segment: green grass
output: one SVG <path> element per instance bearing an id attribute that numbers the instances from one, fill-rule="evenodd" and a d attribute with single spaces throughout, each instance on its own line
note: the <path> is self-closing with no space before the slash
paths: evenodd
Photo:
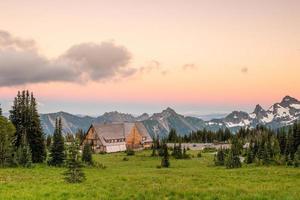
<path id="1" fill-rule="evenodd" d="M 99 155 L 95 155 L 95 160 L 102 163 L 107 167 L 106 169 L 90 168 L 84 168 L 87 180 L 80 184 L 69 184 L 65 183 L 62 175 L 64 168 L 54 168 L 43 165 L 37 165 L 31 169 L 14 168 L 0 169 L 0 200 L 18 199 L 22 200 L 61 199 L 84 199 L 88 200 L 97 199 L 153 199 L 157 200 L 164 199 L 248 199 L 276 199 L 281 200 L 286 199 L 293 200 L 300 199 L 300 169 L 290 168 L 282 166 L 259 167 L 255 166 L 243 166 L 243 168 L 229 170 L 222 167 L 217 167 L 213 166 L 213 155 L 208 153 L 203 153 L 201 158 L 196 158 L 197 151 L 192 153 L 196 156 L 190 160 L 175 160 L 171 159 L 171 168 L 165 169 L 159 169 L 155 167 L 160 164 L 160 158 L 154 158 L 150 157 L 150 151 L 137 152 L 135 156 L 128 156 L 129 161 L 123 161 L 126 153 Z"/>

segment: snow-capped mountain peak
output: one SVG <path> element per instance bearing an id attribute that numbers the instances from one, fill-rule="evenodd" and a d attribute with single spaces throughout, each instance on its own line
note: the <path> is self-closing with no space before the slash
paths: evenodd
<path id="1" fill-rule="evenodd" d="M 287 107 L 293 104 L 300 104 L 300 102 L 296 99 L 292 97 L 288 96 L 285 96 L 280 103 L 281 106 L 283 107 Z"/>
<path id="2" fill-rule="evenodd" d="M 255 108 L 253 113 L 257 114 L 256 115 L 266 112 L 261 106 L 262 105 L 257 104 Z"/>

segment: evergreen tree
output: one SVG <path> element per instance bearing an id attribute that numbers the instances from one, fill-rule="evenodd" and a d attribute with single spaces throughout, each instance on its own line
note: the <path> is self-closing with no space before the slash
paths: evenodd
<path id="1" fill-rule="evenodd" d="M 280 154 L 283 155 L 284 155 L 286 150 L 286 146 L 287 140 L 285 130 L 282 128 L 278 130 L 278 132 L 277 136 L 280 148 Z"/>
<path id="2" fill-rule="evenodd" d="M 157 156 L 155 144 L 155 141 L 153 145 L 152 143 L 151 149 L 152 147 L 152 151 L 151 155 L 152 157 Z"/>
<path id="3" fill-rule="evenodd" d="M 250 164 L 254 162 L 255 161 L 255 157 L 257 152 L 257 146 L 256 142 L 251 139 L 250 143 L 249 144 L 249 148 L 247 150 L 246 158 L 245 162 L 248 164 Z"/>
<path id="4" fill-rule="evenodd" d="M 85 135 L 84 131 L 82 129 L 78 129 L 75 135 L 75 137 L 79 142 L 81 144 L 83 142 Z"/>
<path id="5" fill-rule="evenodd" d="M 161 167 L 168 168 L 170 165 L 169 158 L 169 154 L 167 145 L 164 143 L 162 146 L 163 152 L 163 156 L 161 162 Z"/>
<path id="6" fill-rule="evenodd" d="M 294 141 L 293 146 L 293 154 L 295 154 L 297 152 L 298 148 L 300 145 L 300 123 L 295 122 L 293 128 L 293 137 Z"/>
<path id="7" fill-rule="evenodd" d="M 44 138 L 39 117 L 37 110 L 37 106 L 35 98 L 34 99 L 33 94 L 29 95 L 29 91 L 22 91 L 22 93 L 18 92 L 17 96 L 14 101 L 12 108 L 10 112 L 10 119 L 16 128 L 15 138 L 14 143 L 15 147 L 17 148 L 22 145 L 22 138 L 26 138 L 28 142 L 30 149 L 32 153 L 32 161 L 35 163 L 39 162 L 43 162 L 46 156 Z"/>
<path id="8" fill-rule="evenodd" d="M 63 174 L 65 174 L 65 180 L 70 183 L 79 183 L 85 180 L 85 176 L 82 170 L 82 166 L 79 160 L 79 147 L 77 141 L 74 141 L 69 147 L 68 152 L 67 167 L 67 171 Z"/>
<path id="9" fill-rule="evenodd" d="M 225 160 L 226 169 L 227 168 L 237 168 L 241 167 L 241 162 L 239 157 L 240 153 L 240 145 L 238 140 L 236 136 L 232 138 L 231 145 L 231 149 L 230 149 L 228 154 Z"/>
<path id="10" fill-rule="evenodd" d="M 296 167 L 300 167 L 300 146 L 298 146 L 298 148 L 295 154 L 294 161 L 294 166 Z"/>
<path id="11" fill-rule="evenodd" d="M 47 135 L 46 142 L 46 146 L 49 151 L 51 146 L 52 140 L 52 139 L 51 135 Z"/>
<path id="12" fill-rule="evenodd" d="M 182 156 L 183 159 L 188 159 L 191 157 L 189 156 L 191 155 L 187 154 L 187 150 L 184 146 Z"/>
<path id="13" fill-rule="evenodd" d="M 2 112 L 1 103 L 0 106 L 0 116 L 2 116 Z"/>
<path id="14" fill-rule="evenodd" d="M 272 146 L 273 150 L 273 156 L 274 162 L 275 160 L 278 164 L 281 159 L 281 151 L 280 147 L 279 142 L 277 139 L 277 138 L 274 139 L 273 148 Z"/>
<path id="15" fill-rule="evenodd" d="M 93 165 L 92 152 L 92 148 L 90 144 L 86 143 L 85 145 L 84 143 L 84 146 L 82 154 L 82 161 L 87 164 L 89 165 Z"/>
<path id="16" fill-rule="evenodd" d="M 2 116 L 0 116 L 0 167 L 2 167 L 10 165 L 11 155 L 12 157 L 11 151 L 12 147 L 11 145 L 15 131 L 15 129 L 12 123 L 4 117 Z"/>
<path id="17" fill-rule="evenodd" d="M 178 141 L 178 137 L 175 129 L 171 129 L 168 137 L 168 141 L 171 142 L 177 142 Z"/>
<path id="18" fill-rule="evenodd" d="M 20 145 L 17 149 L 15 154 L 15 158 L 14 159 L 16 163 L 16 165 L 23 167 L 31 167 L 32 163 L 32 155 L 30 147 L 26 138 L 26 136 L 25 134 L 21 140 L 21 144 Z"/>
<path id="19" fill-rule="evenodd" d="M 265 143 L 264 146 L 263 156 L 262 163 L 265 165 L 269 165 L 270 163 L 270 154 L 269 149 L 267 143 Z"/>
<path id="20" fill-rule="evenodd" d="M 61 118 L 57 119 L 56 118 L 55 129 L 53 136 L 53 142 L 50 151 L 50 159 L 48 163 L 49 165 L 56 166 L 60 166 L 64 163 L 65 157 L 64 139 L 62 135 L 62 127 Z"/>
<path id="21" fill-rule="evenodd" d="M 216 166 L 224 166 L 225 157 L 225 153 L 223 149 L 224 148 L 222 148 L 218 149 L 218 150 L 214 157 L 214 162 Z"/>
<path id="22" fill-rule="evenodd" d="M 290 163 L 291 160 L 293 160 L 293 155 L 294 149 L 293 151 L 294 145 L 293 131 L 291 127 L 288 129 L 287 142 L 286 141 L 285 155 L 286 161 Z"/>
<path id="23" fill-rule="evenodd" d="M 253 163 L 254 159 L 253 151 L 253 147 L 252 146 L 251 148 L 252 144 L 251 142 L 249 148 L 247 148 L 246 153 L 245 163 L 249 164 Z"/>

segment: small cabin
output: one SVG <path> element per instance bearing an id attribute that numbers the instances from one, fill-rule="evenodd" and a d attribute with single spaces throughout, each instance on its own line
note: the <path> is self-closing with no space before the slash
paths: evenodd
<path id="1" fill-rule="evenodd" d="M 153 142 L 152 139 L 144 125 L 140 122 L 126 123 L 114 123 L 96 124 L 92 124 L 88 130 L 85 137 L 83 141 L 83 145 L 87 143 L 91 144 L 92 148 L 96 153 L 101 152 L 105 152 L 110 153 L 115 152 L 126 151 L 127 149 L 131 149 L 135 150 L 140 149 L 150 148 Z"/>

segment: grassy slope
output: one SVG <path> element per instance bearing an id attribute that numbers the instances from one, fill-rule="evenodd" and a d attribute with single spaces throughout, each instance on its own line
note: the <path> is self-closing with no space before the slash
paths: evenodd
<path id="1" fill-rule="evenodd" d="M 135 156 L 129 157 L 129 161 L 122 161 L 125 154 L 121 153 L 108 155 L 96 155 L 94 159 L 106 165 L 108 169 L 85 168 L 87 179 L 84 183 L 78 184 L 65 184 L 62 173 L 65 170 L 61 168 L 50 168 L 44 165 L 39 165 L 32 169 L 0 169 L 0 198 L 5 200 L 14 199 L 30 200 L 39 199 L 110 199 L 250 199 L 299 199 L 300 195 L 300 169 L 281 167 L 244 167 L 240 169 L 227 170 L 222 167 L 216 167 L 212 166 L 212 154 L 204 154 L 202 158 L 194 158 L 191 160 L 171 160 L 171 168 L 167 169 L 157 169 L 156 167 L 160 162 L 159 158 L 149 158 L 150 152 L 140 152 Z"/>

